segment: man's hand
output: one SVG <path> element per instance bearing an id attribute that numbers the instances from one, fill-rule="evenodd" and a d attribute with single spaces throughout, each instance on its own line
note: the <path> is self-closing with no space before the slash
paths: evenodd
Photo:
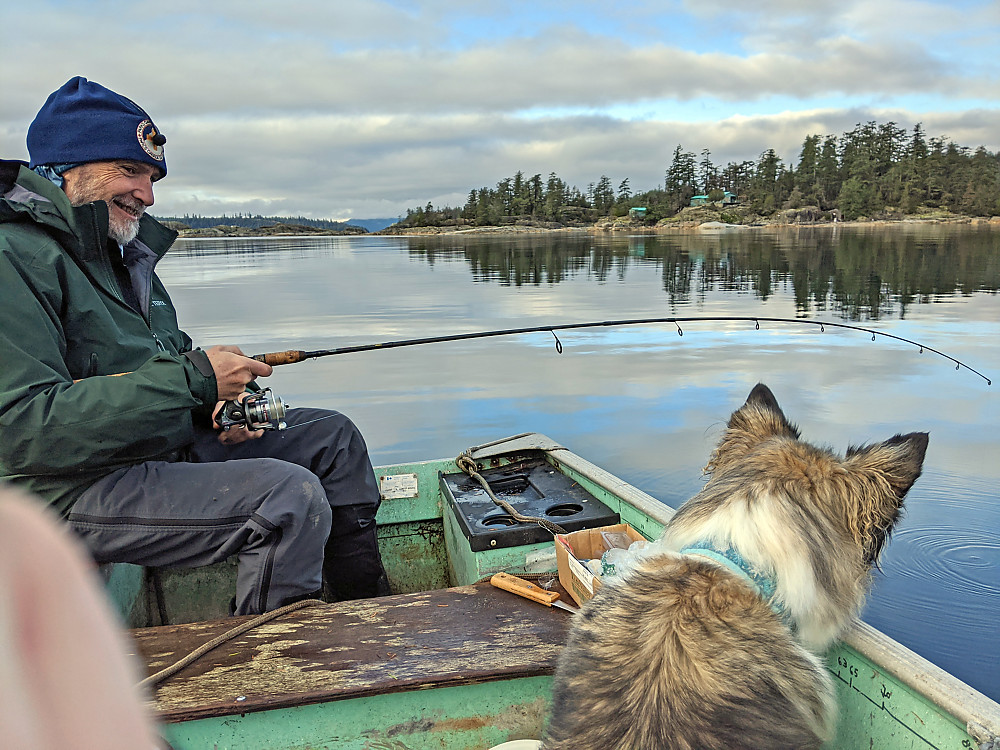
<path id="1" fill-rule="evenodd" d="M 205 352 L 213 368 L 216 378 L 219 401 L 236 400 L 244 391 L 246 386 L 257 377 L 265 377 L 271 374 L 272 370 L 271 366 L 245 356 L 238 346 L 213 346 Z"/>
<path id="2" fill-rule="evenodd" d="M 213 426 L 220 431 L 218 438 L 219 442 L 225 445 L 235 445 L 250 440 L 259 438 L 264 434 L 264 430 L 256 430 L 252 431 L 241 425 L 231 427 L 227 430 L 222 430 L 216 419 L 225 402 L 219 400 L 213 412 Z M 247 393 L 243 391 L 235 400 L 241 402 L 245 400 Z"/>

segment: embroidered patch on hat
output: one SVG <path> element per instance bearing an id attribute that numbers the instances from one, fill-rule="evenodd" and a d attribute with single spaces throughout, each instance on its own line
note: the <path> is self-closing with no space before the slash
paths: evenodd
<path id="1" fill-rule="evenodd" d="M 136 133 L 140 145 L 149 156 L 158 161 L 163 161 L 164 157 L 164 152 L 163 145 L 166 141 L 165 137 L 157 131 L 149 119 L 145 119 L 139 123 Z"/>

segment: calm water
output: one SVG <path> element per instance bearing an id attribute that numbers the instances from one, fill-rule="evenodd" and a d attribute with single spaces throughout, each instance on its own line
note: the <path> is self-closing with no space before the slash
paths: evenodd
<path id="1" fill-rule="evenodd" d="M 993 379 L 993 385 L 929 352 L 867 334 L 799 325 L 728 323 L 684 324 L 682 337 L 672 324 L 562 332 L 562 356 L 547 333 L 341 355 L 279 368 L 267 383 L 291 404 L 334 407 L 351 415 L 365 433 L 376 464 L 458 455 L 465 447 L 523 431 L 540 431 L 676 508 L 702 485 L 701 470 L 726 418 L 759 380 L 767 383 L 806 439 L 838 449 L 917 429 L 932 434 L 923 475 L 908 496 L 906 515 L 888 549 L 863 619 L 995 699 L 1000 699 L 1000 492 L 1000 229 L 906 226 L 868 229 L 839 228 L 622 238 L 550 234 L 525 238 L 336 238 L 181 241 L 159 267 L 181 313 L 181 324 L 200 344 L 239 343 L 248 354 L 288 349 L 318 349 L 481 330 L 657 316 L 740 315 L 852 322 L 918 341 L 965 362 Z"/>

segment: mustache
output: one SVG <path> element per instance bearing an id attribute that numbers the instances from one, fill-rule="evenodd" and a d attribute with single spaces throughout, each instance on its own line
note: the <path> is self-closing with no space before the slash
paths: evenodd
<path id="1" fill-rule="evenodd" d="M 136 219 L 141 218 L 145 211 L 146 207 L 142 202 L 130 196 L 117 196 L 113 201 L 133 214 L 134 214 Z"/>

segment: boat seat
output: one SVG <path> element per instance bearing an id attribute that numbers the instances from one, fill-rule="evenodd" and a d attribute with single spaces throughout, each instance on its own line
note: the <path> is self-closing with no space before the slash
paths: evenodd
<path id="1" fill-rule="evenodd" d="M 178 722 L 395 692 L 552 674 L 570 625 L 571 613 L 532 602 L 484 583 L 472 585 L 333 604 L 319 604 L 294 611 L 250 631 L 217 648 L 162 683 L 155 691 L 155 706 L 161 722 Z M 139 658 L 150 675 L 168 666 L 206 642 L 249 618 L 237 617 L 214 621 L 130 630 Z"/>

